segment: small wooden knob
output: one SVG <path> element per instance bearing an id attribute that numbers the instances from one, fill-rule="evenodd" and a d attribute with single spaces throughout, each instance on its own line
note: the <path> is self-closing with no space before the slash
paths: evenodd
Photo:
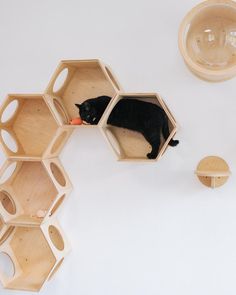
<path id="1" fill-rule="evenodd" d="M 208 156 L 200 161 L 195 172 L 202 184 L 203 184 L 208 187 L 214 188 L 219 187 L 225 184 L 229 177 L 231 173 L 228 165 L 222 158 L 215 156 Z"/>

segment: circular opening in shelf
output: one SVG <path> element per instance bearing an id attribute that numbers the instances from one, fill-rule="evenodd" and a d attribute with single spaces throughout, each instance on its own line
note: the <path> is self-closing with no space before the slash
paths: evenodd
<path id="1" fill-rule="evenodd" d="M 59 231 L 55 226 L 51 225 L 50 225 L 48 229 L 49 235 L 51 240 L 53 244 L 58 250 L 62 251 L 64 248 L 64 242 L 62 237 Z"/>
<path id="2" fill-rule="evenodd" d="M 64 124 L 68 124 L 69 122 L 68 116 L 67 116 L 66 112 L 61 104 L 58 100 L 54 98 L 53 101 L 53 103 L 57 111 L 60 116 L 61 119 Z"/>
<path id="3" fill-rule="evenodd" d="M 6 123 L 8 121 L 12 118 L 13 118 L 19 106 L 19 104 L 18 100 L 15 99 L 9 103 L 4 110 L 1 117 L 1 121 L 2 123 Z"/>
<path id="4" fill-rule="evenodd" d="M 10 278 L 14 276 L 15 272 L 15 267 L 13 262 L 10 256 L 4 252 L 0 252 L 0 264 L 1 270 L 6 276 L 6 277 Z"/>
<path id="5" fill-rule="evenodd" d="M 51 280 L 57 271 L 58 271 L 64 260 L 64 258 L 62 258 L 56 266 L 49 277 L 48 280 Z"/>
<path id="6" fill-rule="evenodd" d="M 63 202 L 65 198 L 65 193 L 64 195 L 60 197 L 54 206 L 50 213 L 50 216 L 54 215 L 55 213 Z"/>
<path id="7" fill-rule="evenodd" d="M 118 84 L 112 74 L 108 67 L 105 67 L 106 70 L 109 77 L 113 83 L 115 87 L 116 87 L 119 92 L 120 90 L 120 88 Z"/>
<path id="8" fill-rule="evenodd" d="M 59 74 L 56 79 L 53 86 L 53 92 L 55 93 L 59 91 L 64 85 L 68 76 L 68 68 L 64 68 Z"/>
<path id="9" fill-rule="evenodd" d="M 51 162 L 50 164 L 50 168 L 53 175 L 55 179 L 61 186 L 65 186 L 66 184 L 66 180 L 63 174 L 59 168 L 55 163 Z"/>
<path id="10" fill-rule="evenodd" d="M 13 174 L 15 170 L 17 165 L 16 162 L 14 162 L 10 164 L 5 170 L 2 175 L 0 179 L 0 184 L 1 184 L 7 181 Z"/>
<path id="11" fill-rule="evenodd" d="M 51 148 L 51 153 L 53 154 L 58 151 L 58 150 L 62 145 L 67 136 L 67 132 L 65 131 L 63 131 L 58 137 L 53 145 L 52 150 Z"/>
<path id="12" fill-rule="evenodd" d="M 9 214 L 14 215 L 16 212 L 16 207 L 14 202 L 12 198 L 9 193 L 8 193 L 5 191 L 0 191 L 0 201 L 3 207 Z"/>
<path id="13" fill-rule="evenodd" d="M 14 153 L 16 153 L 18 151 L 18 147 L 17 143 L 11 134 L 7 131 L 3 129 L 2 128 L 1 133 L 3 141 L 8 149 Z"/>
<path id="14" fill-rule="evenodd" d="M 227 3 L 223 4 L 218 3 L 209 5 L 206 0 L 205 6 L 196 7 L 193 16 L 186 25 L 182 38 L 184 38 L 184 45 L 186 48 L 187 53 L 193 62 L 207 70 L 215 71 L 228 69 L 236 65 L 236 4 L 231 5 Z"/>
<path id="15" fill-rule="evenodd" d="M 11 234 L 13 232 L 14 228 L 12 225 L 11 227 L 9 227 L 0 240 L 0 245 L 2 245 L 8 238 Z"/>

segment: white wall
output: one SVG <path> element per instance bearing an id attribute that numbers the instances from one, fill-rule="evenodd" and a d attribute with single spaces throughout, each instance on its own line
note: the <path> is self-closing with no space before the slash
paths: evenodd
<path id="1" fill-rule="evenodd" d="M 197 0 L 152 0 L 120 1 L 102 0 L 98 1 L 84 0 L 43 0 L 39 1 L 25 0 L 0 0 L 0 96 L 2 101 L 7 93 L 42 92 L 60 59 L 101 58 L 113 68 L 125 90 L 135 92 L 148 91 L 161 93 L 181 127 L 176 137 L 181 142 L 177 148 L 169 148 L 162 161 L 152 164 L 118 163 L 97 130 L 78 130 L 74 134 L 60 156 L 74 185 L 74 189 L 60 216 L 60 220 L 74 249 L 56 276 L 40 294 L 46 294 L 117 295 L 210 295 L 230 295 L 236 293 L 236 192 L 235 177 L 236 157 L 235 146 L 236 104 L 235 79 L 224 83 L 210 84 L 195 78 L 186 68 L 177 47 L 177 34 L 180 21 L 190 8 L 197 4 Z M 205 155 L 221 155 L 228 163 L 233 174 L 225 186 L 213 191 L 202 186 L 193 173 L 197 164 Z M 0 288 L 1 294 L 8 295 L 13 293 Z"/>

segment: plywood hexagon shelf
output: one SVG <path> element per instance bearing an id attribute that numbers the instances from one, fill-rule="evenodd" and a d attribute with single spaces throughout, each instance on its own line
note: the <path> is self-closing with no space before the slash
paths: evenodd
<path id="1" fill-rule="evenodd" d="M 37 226 L 48 220 L 52 216 L 56 214 L 61 205 L 72 189 L 72 186 L 68 177 L 58 158 L 49 159 L 40 161 L 21 161 L 7 160 L 0 171 L 0 215 L 6 224 L 15 225 L 20 225 Z"/>
<path id="2" fill-rule="evenodd" d="M 12 94 L 7 97 L 0 110 L 0 141 L 6 154 L 10 158 L 27 158 L 29 157 L 38 159 L 57 156 L 74 129 L 65 127 L 60 128 L 50 109 L 45 102 L 43 95 L 37 94 Z"/>
<path id="3" fill-rule="evenodd" d="M 42 288 L 46 281 L 52 277 L 61 265 L 65 256 L 70 249 L 69 245 L 62 230 L 57 221 L 53 219 L 49 222 L 39 227 L 14 227 L 13 231 L 9 232 L 9 233 L 5 240 L 0 246 L 0 254 L 8 258 L 6 264 L 10 265 L 12 269 L 11 273 L 6 273 L 7 267 L 1 264 L 0 267 L 0 280 L 5 288 L 10 289 L 32 291 L 38 291 Z"/>
<path id="4" fill-rule="evenodd" d="M 90 60 L 69 60 L 61 61 L 54 74 L 45 92 L 46 99 L 56 118 L 60 125 L 68 125 L 71 119 L 78 117 L 78 110 L 75 104 L 80 103 L 88 99 L 97 97 L 103 95 L 114 97 L 117 92 L 121 90 L 121 87 L 111 70 L 98 59 L 92 59 Z"/>
<path id="5" fill-rule="evenodd" d="M 168 108 L 162 99 L 158 94 L 154 93 L 119 93 L 108 107 L 107 110 L 101 119 L 99 123 L 99 127 L 101 131 L 112 150 L 115 154 L 117 159 L 121 161 L 156 161 L 160 159 L 166 150 L 170 141 L 174 136 L 177 131 L 177 125 L 176 121 Z M 165 112 L 168 118 L 168 122 L 170 133 L 169 137 L 166 141 L 162 138 L 157 158 L 155 160 L 151 160 L 146 157 L 146 155 L 150 150 L 151 148 L 149 144 L 140 133 L 125 129 L 112 126 L 107 124 L 107 121 L 113 109 L 120 99 L 124 98 L 133 98 L 144 101 L 150 102 L 157 105 L 162 108 Z"/>
<path id="6" fill-rule="evenodd" d="M 221 81 L 231 78 L 236 75 L 236 50 L 235 45 L 236 9 L 236 5 L 235 1 L 227 0 L 207 0 L 194 7 L 185 17 L 180 25 L 179 34 L 179 49 L 187 65 L 194 74 L 205 80 L 214 82 Z"/>

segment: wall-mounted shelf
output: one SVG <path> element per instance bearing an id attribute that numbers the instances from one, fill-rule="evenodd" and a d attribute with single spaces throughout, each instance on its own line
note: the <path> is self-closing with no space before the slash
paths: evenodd
<path id="1" fill-rule="evenodd" d="M 70 120 L 77 117 L 79 112 L 75 104 L 81 103 L 88 99 L 104 95 L 109 96 L 113 98 L 121 88 L 117 80 L 109 67 L 99 60 L 95 59 L 89 60 L 69 60 L 61 61 L 54 74 L 45 92 L 47 102 L 60 125 L 69 125 Z M 87 127 L 92 125 L 82 125 Z M 74 125 L 70 128 L 76 128 Z"/>
<path id="2" fill-rule="evenodd" d="M 200 161 L 195 172 L 202 184 L 203 184 L 208 187 L 215 188 L 219 187 L 225 184 L 231 174 L 230 170 L 228 165 L 222 158 L 214 156 L 209 156 Z"/>
<path id="3" fill-rule="evenodd" d="M 0 109 L 0 142 L 7 157 L 11 158 L 34 159 L 38 159 L 58 156 L 62 148 L 74 129 L 66 127 L 61 128 L 55 119 L 50 109 L 45 102 L 44 96 L 39 94 L 13 94 L 8 96 Z"/>
<path id="4" fill-rule="evenodd" d="M 65 256 L 70 249 L 69 245 L 62 230 L 57 221 L 53 219 L 50 222 L 39 227 L 16 227 L 6 236 L 4 241 L 0 246 L 0 255 L 5 255 L 6 263 L 12 267 L 12 274 L 6 273 L 7 266 L 4 269 L 4 265 L 0 265 L 0 280 L 5 288 L 9 289 L 31 291 L 39 291 L 43 286 L 47 280 L 52 278 L 63 262 Z"/>
<path id="5" fill-rule="evenodd" d="M 58 158 L 49 159 L 40 161 L 21 161 L 7 160 L 0 171 L 0 181 L 2 182 L 0 185 L 0 214 L 5 223 L 9 225 L 21 225 L 36 226 L 48 220 L 52 216 L 57 213 L 63 202 L 68 195 L 72 188 L 72 186 L 68 177 Z"/>
<path id="6" fill-rule="evenodd" d="M 215 82 L 229 79 L 236 75 L 236 61 L 235 38 L 236 14 L 236 5 L 235 1 L 227 0 L 207 0 L 194 7 L 185 17 L 180 25 L 179 34 L 179 49 L 187 65 L 192 72 L 199 77 L 205 80 Z"/>
<path id="7" fill-rule="evenodd" d="M 163 155 L 168 147 L 169 142 L 173 138 L 177 131 L 177 123 L 172 114 L 162 99 L 158 94 L 154 93 L 119 93 L 108 107 L 107 110 L 99 122 L 99 126 L 101 131 L 116 157 L 120 161 L 156 161 L 160 159 Z M 146 157 L 146 155 L 151 149 L 150 145 L 140 133 L 125 129 L 108 125 L 107 122 L 108 118 L 116 104 L 123 98 L 133 98 L 144 101 L 153 103 L 161 107 L 165 112 L 167 116 L 169 125 L 170 134 L 167 140 L 161 139 L 161 145 L 159 149 L 159 154 L 155 160 L 151 160 Z"/>

